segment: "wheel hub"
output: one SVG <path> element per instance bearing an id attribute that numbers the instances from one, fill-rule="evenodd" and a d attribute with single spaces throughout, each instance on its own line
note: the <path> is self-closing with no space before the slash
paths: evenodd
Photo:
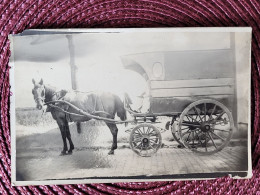
<path id="1" fill-rule="evenodd" d="M 201 129 L 203 132 L 207 132 L 211 130 L 211 128 L 210 124 L 206 123 L 202 123 L 204 124 L 201 124 Z"/>
<path id="2" fill-rule="evenodd" d="M 143 148 L 147 148 L 149 145 L 149 139 L 146 137 L 145 136 L 142 140 L 142 144 Z"/>

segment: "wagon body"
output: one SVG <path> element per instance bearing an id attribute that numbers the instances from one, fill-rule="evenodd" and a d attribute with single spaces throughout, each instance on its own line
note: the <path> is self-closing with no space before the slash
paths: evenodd
<path id="1" fill-rule="evenodd" d="M 149 113 L 132 113 L 135 118 L 144 118 L 144 122 L 149 118 L 153 123 L 157 116 L 167 116 L 172 119 L 166 123 L 166 127 L 171 127 L 173 136 L 176 141 L 193 151 L 204 154 L 212 154 L 221 150 L 228 144 L 232 136 L 232 133 L 236 123 L 236 109 L 237 105 L 236 96 L 236 78 L 234 37 L 231 33 L 229 37 L 230 45 L 224 48 L 217 48 L 206 50 L 195 50 L 173 51 L 153 52 L 127 55 L 122 57 L 122 61 L 125 68 L 132 70 L 142 75 L 147 82 L 149 88 L 150 108 Z M 144 151 L 146 152 L 150 150 L 153 140 L 149 143 L 149 135 L 145 132 L 149 132 L 150 127 L 146 125 L 147 129 L 140 133 L 143 126 L 134 129 L 130 139 L 135 145 L 131 145 L 132 149 L 139 154 Z M 142 137 L 142 146 L 148 146 L 144 149 L 137 149 L 140 137 Z M 160 139 L 159 134 L 155 140 Z M 155 146 L 160 147 L 160 142 Z"/>
<path id="2" fill-rule="evenodd" d="M 221 102 L 231 110 L 235 110 L 236 104 L 235 98 L 236 96 L 236 88 L 234 58 L 232 49 L 220 49 L 216 50 L 179 51 L 158 52 L 128 55 L 122 57 L 122 61 L 125 68 L 135 71 L 142 75 L 147 81 L 150 93 L 150 114 L 159 115 L 176 115 L 181 113 L 190 103 L 207 97 Z"/>

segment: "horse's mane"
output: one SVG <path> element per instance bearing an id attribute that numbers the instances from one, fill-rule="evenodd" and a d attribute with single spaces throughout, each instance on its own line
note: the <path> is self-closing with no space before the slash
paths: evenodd
<path id="1" fill-rule="evenodd" d="M 50 99 L 53 95 L 53 94 L 57 92 L 57 88 L 49 85 L 44 85 L 45 89 L 45 91 L 46 99 Z"/>
<path id="2" fill-rule="evenodd" d="M 49 93 L 55 93 L 57 90 L 57 88 L 47 84 L 47 86 L 45 83 L 44 88 L 45 86 L 45 91 Z"/>

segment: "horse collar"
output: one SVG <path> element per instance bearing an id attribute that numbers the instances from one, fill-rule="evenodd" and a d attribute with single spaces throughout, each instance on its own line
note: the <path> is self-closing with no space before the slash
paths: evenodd
<path id="1" fill-rule="evenodd" d="M 54 92 L 51 97 L 51 99 L 55 96 L 57 96 L 57 100 L 60 100 L 61 99 L 66 95 L 67 91 L 65 90 L 59 90 L 61 91 Z M 64 94 L 62 94 L 63 91 Z"/>

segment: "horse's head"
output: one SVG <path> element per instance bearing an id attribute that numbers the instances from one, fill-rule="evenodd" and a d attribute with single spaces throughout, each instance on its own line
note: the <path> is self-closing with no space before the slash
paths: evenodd
<path id="1" fill-rule="evenodd" d="M 33 85 L 34 83 L 34 88 L 32 89 L 32 93 L 34 97 L 34 99 L 36 103 L 36 108 L 39 108 L 37 109 L 42 110 L 44 106 L 45 94 L 45 88 L 43 84 L 43 80 L 41 79 L 39 83 L 36 83 L 34 79 L 32 79 Z"/>

